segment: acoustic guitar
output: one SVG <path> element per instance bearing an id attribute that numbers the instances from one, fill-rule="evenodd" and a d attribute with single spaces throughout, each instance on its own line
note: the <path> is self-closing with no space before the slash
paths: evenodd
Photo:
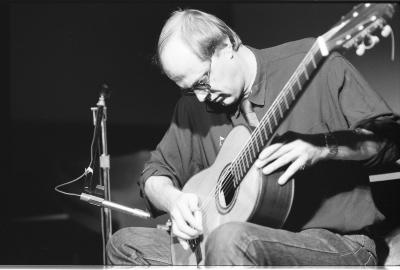
<path id="1" fill-rule="evenodd" d="M 391 30 L 386 21 L 394 15 L 394 4 L 363 4 L 356 6 L 326 33 L 318 37 L 266 113 L 260 121 L 259 125 L 251 132 L 246 126 L 238 126 L 233 129 L 226 138 L 213 165 L 193 176 L 183 187 L 184 192 L 197 194 L 200 200 L 203 222 L 203 235 L 196 239 L 190 240 L 188 250 L 183 249 L 176 237 L 171 234 L 171 244 L 172 260 L 174 265 L 203 265 L 205 245 L 208 236 L 217 227 L 225 223 L 235 221 L 247 221 L 275 228 L 279 228 L 284 225 L 291 211 L 295 190 L 295 180 L 293 179 L 283 186 L 277 184 L 278 174 L 274 174 L 267 177 L 259 169 L 255 168 L 253 164 L 264 147 L 269 144 L 275 132 L 306 88 L 307 84 L 323 60 L 334 50 L 357 48 L 357 54 L 362 54 L 363 50 L 371 48 L 375 44 L 375 40 L 371 33 L 382 28 L 382 35 L 387 36 Z"/>

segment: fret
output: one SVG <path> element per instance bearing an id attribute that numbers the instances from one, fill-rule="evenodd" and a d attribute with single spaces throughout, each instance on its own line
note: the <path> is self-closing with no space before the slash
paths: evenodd
<path id="1" fill-rule="evenodd" d="M 240 178 L 239 178 L 237 165 L 236 163 L 232 163 L 231 169 L 232 168 L 233 168 L 234 178 L 235 176 L 234 184 L 235 182 L 235 187 L 237 186 Z"/>
<path id="2" fill-rule="evenodd" d="M 261 132 L 259 132 L 256 137 L 257 138 L 256 142 L 257 140 L 257 153 L 260 153 L 261 149 L 262 151 L 263 141 Z"/>
<path id="3" fill-rule="evenodd" d="M 252 160 L 254 160 L 257 154 L 256 155 L 256 150 L 254 148 L 254 140 L 253 142 L 254 137 L 251 141 L 250 147 L 252 151 L 253 156 L 251 156 Z"/>
<path id="4" fill-rule="evenodd" d="M 281 109 L 284 108 L 283 102 L 284 103 L 282 100 L 282 97 L 278 102 L 279 106 L 281 110 L 281 117 L 283 118 L 287 110 Z"/>
<path id="5" fill-rule="evenodd" d="M 246 151 L 248 150 L 246 150 L 244 153 L 245 165 L 247 166 L 244 168 L 248 168 L 249 166 L 248 156 Z M 245 170 L 246 172 L 246 169 Z"/>
<path id="6" fill-rule="evenodd" d="M 295 99 L 295 96 L 293 92 L 293 88 L 291 87 L 289 87 L 289 92 L 290 92 L 292 97 L 292 101 L 296 100 Z"/>
<path id="7" fill-rule="evenodd" d="M 286 98 L 287 101 L 289 106 L 293 103 L 295 99 L 293 95 L 293 91 L 292 88 L 290 88 L 286 89 L 286 91 L 288 93 L 285 94 Z M 290 93 L 292 94 L 289 94 Z"/>
<path id="8" fill-rule="evenodd" d="M 267 121 L 267 122 L 269 129 L 271 135 L 273 132 L 273 130 L 270 122 L 268 118 Z"/>
<path id="9" fill-rule="evenodd" d="M 240 166 L 238 158 L 236 161 L 235 159 L 235 170 L 237 179 L 241 179 L 240 176 Z"/>
<path id="10" fill-rule="evenodd" d="M 276 113 L 276 109 L 275 111 L 273 107 L 272 109 L 272 113 L 275 124 L 276 125 L 278 125 L 277 119 L 275 113 Z"/>
<path id="11" fill-rule="evenodd" d="M 265 141 L 268 137 L 266 128 L 265 124 L 262 124 L 261 129 L 262 127 L 260 134 L 261 136 L 265 136 L 263 138 Z M 262 123 L 261 121 L 260 123 Z"/>
<path id="12" fill-rule="evenodd" d="M 309 79 L 309 73 L 308 73 L 306 64 L 303 64 L 303 71 L 302 72 L 305 76 L 308 81 Z"/>
<path id="13" fill-rule="evenodd" d="M 240 179 L 242 179 L 246 173 L 246 168 L 244 163 L 241 163 L 240 166 L 241 176 L 240 174 Z"/>
<path id="14" fill-rule="evenodd" d="M 298 77 L 299 81 L 303 87 L 304 84 L 305 85 L 308 80 L 308 79 L 304 73 L 301 73 Z"/>
<path id="15" fill-rule="evenodd" d="M 311 59 L 312 63 L 314 68 L 318 68 L 317 67 L 315 60 L 315 56 L 314 58 L 315 54 L 312 54 Z"/>
<path id="16" fill-rule="evenodd" d="M 280 99 L 277 104 L 281 118 L 283 118 L 283 114 L 282 109 L 280 105 Z"/>
<path id="17" fill-rule="evenodd" d="M 254 134 L 256 146 L 256 151 L 258 154 L 260 150 L 259 141 L 259 129 L 257 129 Z"/>
<path id="18" fill-rule="evenodd" d="M 289 105 L 287 99 L 287 95 L 285 94 L 283 94 L 283 98 L 287 111 L 289 109 Z"/>
<path id="19" fill-rule="evenodd" d="M 308 63 L 305 64 L 305 67 L 308 75 L 311 76 L 315 69 L 308 60 Z"/>
<path id="20" fill-rule="evenodd" d="M 299 79 L 300 79 L 299 76 L 296 76 L 296 81 L 299 88 L 298 90 L 301 90 L 302 89 L 302 85 Z"/>

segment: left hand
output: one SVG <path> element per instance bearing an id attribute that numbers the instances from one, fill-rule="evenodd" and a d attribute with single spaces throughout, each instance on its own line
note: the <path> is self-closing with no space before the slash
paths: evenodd
<path id="1" fill-rule="evenodd" d="M 284 173 L 278 178 L 278 184 L 283 185 L 298 171 L 313 165 L 324 158 L 325 154 L 325 147 L 321 145 L 321 134 L 307 135 L 291 132 L 287 132 L 277 140 L 279 141 L 272 144 L 263 149 L 255 163 L 255 167 L 262 168 L 262 172 L 267 175 L 286 165 L 290 164 Z"/>

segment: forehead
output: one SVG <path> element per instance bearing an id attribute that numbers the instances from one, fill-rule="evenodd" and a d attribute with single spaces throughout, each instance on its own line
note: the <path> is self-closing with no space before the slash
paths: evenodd
<path id="1" fill-rule="evenodd" d="M 179 86 L 184 88 L 189 87 L 195 82 L 203 76 L 208 69 L 209 65 L 208 61 L 202 61 L 191 49 L 182 39 L 175 35 L 175 36 L 170 38 L 165 45 L 161 53 L 160 58 L 164 71 L 169 78 L 176 82 Z"/>

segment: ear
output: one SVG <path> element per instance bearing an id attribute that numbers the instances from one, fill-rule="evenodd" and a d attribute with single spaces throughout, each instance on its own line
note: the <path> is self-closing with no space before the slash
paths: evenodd
<path id="1" fill-rule="evenodd" d="M 220 57 L 229 58 L 227 59 L 233 58 L 234 51 L 233 48 L 232 44 L 229 38 L 227 37 L 218 47 L 215 52 L 213 56 L 214 57 Z"/>

